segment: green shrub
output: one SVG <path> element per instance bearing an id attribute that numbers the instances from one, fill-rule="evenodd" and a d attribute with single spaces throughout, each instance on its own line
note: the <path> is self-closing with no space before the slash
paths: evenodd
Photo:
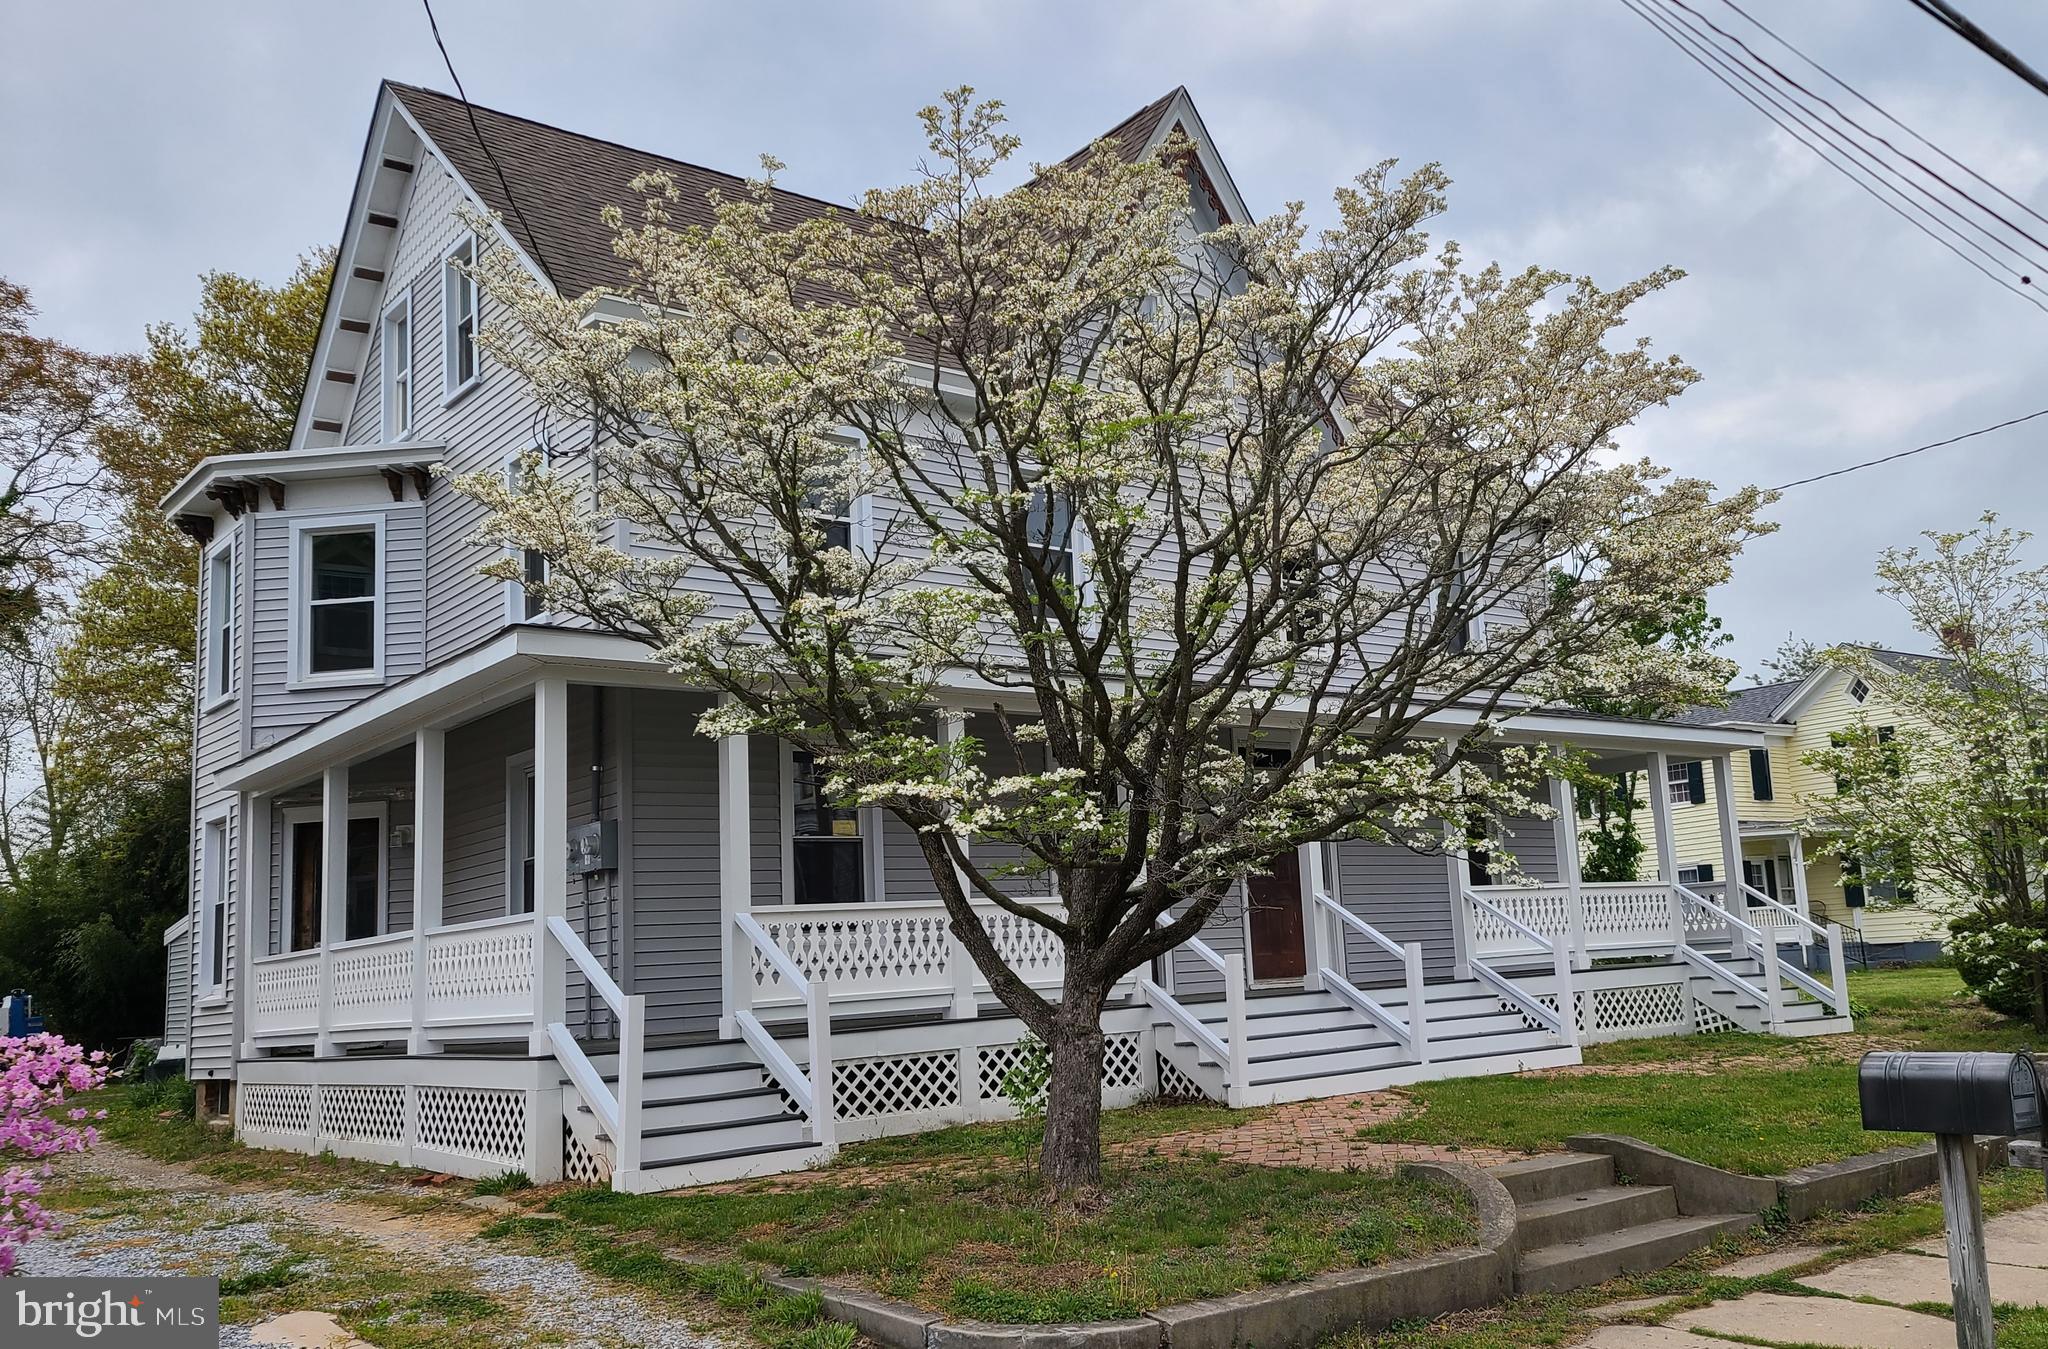
<path id="1" fill-rule="evenodd" d="M 1966 986 L 1989 1008 L 2012 1017 L 2027 1019 L 2033 1014 L 2033 972 L 2040 958 L 2029 950 L 2040 928 L 2016 926 L 1993 914 L 1974 909 L 1955 918 L 1950 925 L 1950 953 Z"/>

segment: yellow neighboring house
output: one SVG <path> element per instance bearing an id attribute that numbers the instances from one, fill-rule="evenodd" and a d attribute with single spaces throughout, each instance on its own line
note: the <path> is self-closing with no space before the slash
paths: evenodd
<path id="1" fill-rule="evenodd" d="M 1859 885 L 1853 863 L 1847 876 L 1825 842 L 1825 827 L 1811 827 L 1802 839 L 1800 824 L 1811 813 L 1825 826 L 1825 799 L 1835 794 L 1833 779 L 1802 762 L 1807 753 L 1829 747 L 1830 738 L 1863 721 L 1883 736 L 1909 719 L 1860 678 L 1838 669 L 1824 668 L 1804 679 L 1731 690 L 1727 707 L 1691 707 L 1674 719 L 1685 724 L 1760 731 L 1768 747 L 1734 757 L 1734 797 L 1746 885 L 1809 914 L 1814 922 L 1841 924 L 1851 960 L 1927 960 L 1941 954 L 1947 926 L 1926 894 L 1898 895 L 1892 885 Z M 1721 847 L 1712 760 L 1672 761 L 1664 783 L 1648 785 L 1669 801 L 1681 883 L 1719 886 Z M 1948 664 L 1941 658 L 1875 649 L 1871 654 L 1882 663 L 1901 670 Z M 1650 814 L 1639 796 L 1636 821 L 1644 837 L 1650 837 Z"/>

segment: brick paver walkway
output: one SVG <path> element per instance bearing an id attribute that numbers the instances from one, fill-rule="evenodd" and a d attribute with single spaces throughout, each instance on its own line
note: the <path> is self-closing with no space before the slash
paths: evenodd
<path id="1" fill-rule="evenodd" d="M 1411 1111 L 1414 1103 L 1394 1092 L 1378 1091 L 1270 1107 L 1246 1123 L 1227 1128 L 1174 1133 L 1120 1145 L 1114 1150 L 1124 1154 L 1178 1156 L 1214 1154 L 1230 1161 L 1261 1165 L 1309 1167 L 1323 1169 L 1392 1169 L 1404 1163 L 1456 1161 L 1487 1167 L 1516 1159 L 1520 1154 L 1493 1149 L 1439 1145 L 1372 1142 L 1357 1136 L 1362 1129 Z"/>

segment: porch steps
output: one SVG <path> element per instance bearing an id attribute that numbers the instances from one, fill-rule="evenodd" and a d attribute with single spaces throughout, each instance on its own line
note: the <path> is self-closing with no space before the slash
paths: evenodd
<path id="1" fill-rule="evenodd" d="M 1516 1202 L 1519 1255 L 1516 1276 L 1517 1294 L 1568 1292 L 1624 1275 L 1654 1272 L 1713 1242 L 1720 1235 L 1744 1230 L 1755 1222 L 1755 1215 L 1682 1215 L 1671 1187 L 1618 1185 L 1611 1156 L 1565 1152 L 1542 1156 L 1490 1169 Z"/>
<path id="2" fill-rule="evenodd" d="M 645 1059 L 641 1138 L 641 1172 L 631 1187 L 642 1191 L 672 1189 L 794 1170 L 823 1159 L 803 1117 L 792 1109 L 780 1090 L 764 1081 L 764 1070 L 739 1043 L 705 1043 L 648 1048 Z M 593 1138 L 608 1157 L 617 1155 L 603 1127 L 565 1079 L 573 1103 L 568 1124 L 588 1146 Z M 617 1055 L 599 1054 L 592 1059 L 605 1083 L 617 1089 Z"/>
<path id="3" fill-rule="evenodd" d="M 1248 1001 L 1245 1018 L 1249 1070 L 1239 1096 L 1244 1104 L 1273 1104 L 1371 1090 L 1423 1080 L 1517 1071 L 1579 1062 L 1579 1052 L 1544 1031 L 1531 1029 L 1519 1014 L 1502 1011 L 1495 996 L 1473 981 L 1444 980 L 1426 986 L 1424 997 L 1431 1061 L 1418 1063 L 1390 1033 L 1329 993 L 1300 990 L 1258 992 Z M 1225 1070 L 1168 1020 L 1155 1018 L 1159 1051 L 1173 1066 L 1214 1098 L 1226 1097 Z M 1220 1038 L 1228 1039 L 1228 1011 L 1222 1000 L 1187 1002 L 1194 1017 Z M 1396 1015 L 1407 1017 L 1405 987 L 1371 989 L 1370 993 Z"/>

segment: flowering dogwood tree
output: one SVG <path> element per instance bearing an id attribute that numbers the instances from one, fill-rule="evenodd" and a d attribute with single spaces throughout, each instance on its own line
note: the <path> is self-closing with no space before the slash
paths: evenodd
<path id="1" fill-rule="evenodd" d="M 1106 146 L 996 191 L 1018 150 L 999 109 L 960 89 L 922 114 L 931 166 L 908 186 L 869 192 L 856 212 L 804 215 L 777 200 L 771 160 L 747 192 L 701 207 L 659 174 L 640 180 L 641 215 L 609 214 L 616 249 L 638 280 L 623 318 L 617 296 L 558 297 L 496 249 L 480 271 L 510 316 L 486 340 L 554 408 L 596 428 L 589 456 L 458 483 L 489 508 L 483 540 L 547 556 L 542 603 L 648 645 L 686 683 L 726 695 L 701 731 L 775 735 L 818 757 L 837 800 L 891 810 L 914 829 L 954 931 L 1000 998 L 1051 1050 L 1043 1176 L 1062 1192 L 1098 1181 L 1103 1004 L 1115 983 L 1193 937 L 1246 873 L 1303 843 L 1351 835 L 1440 850 L 1447 819 L 1481 837 L 1535 802 L 1550 755 L 1502 744 L 1503 721 L 1587 687 L 1701 698 L 1729 677 L 1726 661 L 1632 639 L 1691 610 L 1759 525 L 1756 490 L 1727 495 L 1615 453 L 1614 433 L 1697 378 L 1680 360 L 1608 341 L 1634 303 L 1676 279 L 1665 270 L 1613 290 L 1551 271 L 1463 270 L 1455 245 L 1432 249 L 1424 226 L 1443 209 L 1446 179 L 1432 166 L 1398 179 L 1384 163 L 1337 192 L 1333 224 L 1314 231 L 1297 204 L 1271 218 L 1204 228 L 1191 205 L 1196 159 L 1184 140 L 1135 163 Z M 971 906 L 990 903 L 1050 930 L 1065 951 L 1059 996 L 1044 998 L 1008 967 Z M 995 715 L 1023 770 L 992 778 L 981 746 L 934 723 L 934 707 L 963 705 Z M 1023 897 L 970 841 L 999 840 L 1060 897 L 1058 908 Z"/>
<path id="2" fill-rule="evenodd" d="M 1950 925 L 1951 946 L 1965 978 L 1989 1004 L 2048 1030 L 2048 907 L 2042 902 L 2042 879 L 2048 876 L 2048 567 L 2026 565 L 2023 553 L 2031 536 L 1985 516 L 1976 530 L 1926 532 L 1927 546 L 1886 549 L 1877 566 L 1880 592 L 1894 599 L 1943 659 L 1901 661 L 1860 646 L 1835 647 L 1821 659 L 1866 681 L 1893 723 L 1881 731 L 1862 719 L 1806 760 L 1835 779 L 1837 790 L 1803 802 L 1839 856 L 1856 867 L 1867 892 L 1904 896 Z"/>
<path id="3" fill-rule="evenodd" d="M 47 1159 L 59 1153 L 82 1151 L 97 1141 L 97 1130 L 88 1122 L 94 1113 L 68 1103 L 72 1096 L 102 1086 L 109 1072 L 104 1051 L 87 1052 L 54 1034 L 40 1034 L 27 1037 L 0 1037 L 0 1162 L 7 1163 L 0 1173 L 0 1277 L 13 1272 L 19 1246 L 55 1225 L 55 1219 L 38 1203 L 42 1179 L 48 1176 Z"/>

